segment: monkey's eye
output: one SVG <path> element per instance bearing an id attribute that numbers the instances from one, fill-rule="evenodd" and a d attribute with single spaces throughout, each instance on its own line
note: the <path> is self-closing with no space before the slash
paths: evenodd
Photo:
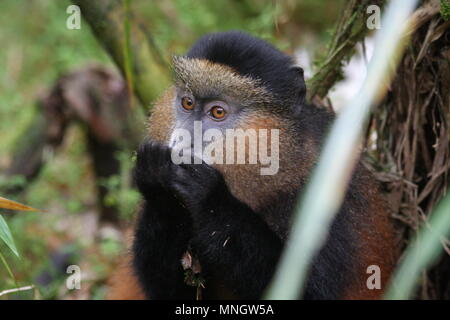
<path id="1" fill-rule="evenodd" d="M 216 120 L 221 120 L 226 116 L 226 112 L 224 108 L 218 105 L 216 105 L 211 108 L 208 114 Z"/>
<path id="2" fill-rule="evenodd" d="M 181 103 L 182 106 L 185 110 L 190 111 L 194 109 L 195 104 L 193 100 L 189 97 L 186 96 L 182 98 Z"/>

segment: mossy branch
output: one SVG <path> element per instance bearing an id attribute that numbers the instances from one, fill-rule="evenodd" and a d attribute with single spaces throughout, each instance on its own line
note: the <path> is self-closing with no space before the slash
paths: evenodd
<path id="1" fill-rule="evenodd" d="M 132 19 L 130 19 L 130 25 L 124 24 L 125 14 L 123 2 L 119 0 L 90 1 L 88 0 L 72 0 L 72 2 L 80 7 L 83 18 L 89 25 L 94 35 L 111 57 L 126 78 L 130 79 L 127 69 L 127 63 L 131 63 L 131 69 L 133 82 L 132 87 L 138 99 L 144 107 L 150 106 L 151 101 L 161 92 L 159 91 L 169 84 L 169 79 L 166 65 L 159 63 L 161 59 L 152 47 L 148 40 L 148 35 L 137 25 L 131 23 Z M 125 26 L 129 27 L 129 40 L 126 36 Z M 133 56 L 131 57 L 125 57 L 127 51 Z M 124 50 L 127 46 L 128 40 L 130 50 Z"/>
<path id="2" fill-rule="evenodd" d="M 373 5 L 377 5 L 381 8 L 384 4 L 384 0 L 350 0 L 343 9 L 340 20 L 338 22 L 331 41 L 328 46 L 327 52 L 322 60 L 319 64 L 316 73 L 308 82 L 308 100 L 312 101 L 314 97 L 324 98 L 333 85 L 338 81 L 342 79 L 342 72 L 343 64 L 349 60 L 354 53 L 355 45 L 365 37 L 370 30 L 367 27 L 366 21 L 368 17 L 366 11 L 368 6 Z"/>

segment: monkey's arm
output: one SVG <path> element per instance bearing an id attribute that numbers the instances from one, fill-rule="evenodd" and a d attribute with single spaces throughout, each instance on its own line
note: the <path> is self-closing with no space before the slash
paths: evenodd
<path id="1" fill-rule="evenodd" d="M 193 219 L 193 237 L 192 242 L 203 267 L 208 270 L 213 270 L 215 275 L 221 277 L 227 283 L 228 287 L 236 292 L 242 299 L 259 299 L 272 277 L 283 246 L 282 241 L 254 211 L 231 194 L 223 178 L 219 172 L 206 164 L 201 165 L 181 165 L 182 170 L 178 171 L 173 181 L 173 187 L 188 207 Z"/>
<path id="2" fill-rule="evenodd" d="M 166 161 L 170 161 L 170 154 L 168 150 L 151 143 L 146 143 L 141 146 L 138 152 L 135 173 L 135 179 L 138 187 L 144 198 L 144 203 L 136 227 L 133 249 L 133 266 L 142 287 L 148 298 L 155 299 L 191 299 L 195 297 L 194 289 L 184 284 L 184 273 L 180 262 L 183 254 L 187 249 L 187 244 L 191 236 L 191 223 L 189 214 L 164 187 L 161 183 L 166 175 L 170 176 L 170 169 Z"/>

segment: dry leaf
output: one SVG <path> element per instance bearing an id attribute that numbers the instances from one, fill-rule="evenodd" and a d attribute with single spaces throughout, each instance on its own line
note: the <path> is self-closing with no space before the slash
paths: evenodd
<path id="1" fill-rule="evenodd" d="M 0 198 L 0 208 L 9 209 L 9 210 L 26 211 L 40 211 L 36 209 L 8 199 L 1 197 Z"/>

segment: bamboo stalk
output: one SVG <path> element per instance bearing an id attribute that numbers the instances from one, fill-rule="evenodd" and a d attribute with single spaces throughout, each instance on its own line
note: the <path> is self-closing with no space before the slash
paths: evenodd
<path id="1" fill-rule="evenodd" d="M 383 27 L 377 32 L 374 55 L 369 65 L 367 76 L 358 94 L 337 118 L 326 141 L 321 157 L 310 182 L 301 200 L 298 204 L 289 241 L 283 254 L 272 283 L 269 287 L 266 297 L 270 299 L 296 299 L 304 288 L 311 261 L 325 243 L 327 233 L 335 215 L 342 203 L 355 161 L 358 157 L 360 141 L 372 105 L 380 100 L 392 75 L 392 64 L 399 55 L 403 48 L 403 37 L 408 16 L 411 14 L 417 1 L 392 0 L 384 13 Z"/>

